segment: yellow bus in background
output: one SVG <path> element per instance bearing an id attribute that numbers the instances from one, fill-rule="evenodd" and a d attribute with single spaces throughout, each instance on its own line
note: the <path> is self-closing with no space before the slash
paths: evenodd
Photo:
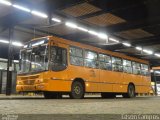
<path id="1" fill-rule="evenodd" d="M 139 93 L 149 93 L 151 86 L 151 82 L 149 70 L 149 62 L 144 60 L 131 57 L 127 56 L 123 54 L 117 53 L 87 45 L 63 39 L 58 37 L 53 36 L 44 37 L 32 40 L 25 44 L 25 45 L 20 51 L 20 71 L 17 77 L 17 84 L 16 88 L 18 92 L 43 92 L 45 98 L 49 99 L 54 98 L 61 98 L 63 94 L 69 94 L 70 98 L 78 99 L 83 98 L 85 93 L 101 93 L 102 98 L 112 98 L 119 94 L 123 95 L 123 97 L 129 98 L 133 98 Z"/>

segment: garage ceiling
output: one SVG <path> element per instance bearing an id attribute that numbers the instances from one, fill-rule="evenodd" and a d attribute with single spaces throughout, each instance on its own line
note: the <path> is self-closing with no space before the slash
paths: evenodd
<path id="1" fill-rule="evenodd" d="M 93 45 L 101 48 L 123 53 L 128 55 L 133 56 L 144 59 L 149 60 L 153 66 L 160 65 L 159 58 L 139 51 L 132 47 L 127 47 L 121 44 L 122 43 L 107 42 L 85 32 L 73 29 L 66 26 L 64 21 L 73 21 L 83 26 L 88 28 L 93 29 L 104 32 L 117 39 L 121 41 L 126 41 L 134 46 L 142 46 L 143 48 L 151 50 L 155 52 L 160 53 L 160 13 L 159 9 L 160 5 L 160 1 L 158 0 L 102 0 L 35 0 L 12 0 L 11 2 L 28 7 L 28 8 L 36 10 L 41 11 L 49 15 L 49 19 L 44 19 L 19 10 L 12 7 L 0 4 L 0 38 L 8 39 L 8 28 L 10 24 L 14 24 L 14 39 L 23 43 L 26 42 L 35 37 L 40 37 L 50 35 L 54 35 L 65 38 L 71 40 Z M 0 51 L 4 50 L 6 52 L 1 53 L 0 57 L 7 58 L 7 45 L 4 46 L 1 42 L 0 44 Z M 53 16 L 62 20 L 63 21 L 60 23 L 48 20 Z M 15 47 L 15 58 L 17 59 L 19 49 Z"/>

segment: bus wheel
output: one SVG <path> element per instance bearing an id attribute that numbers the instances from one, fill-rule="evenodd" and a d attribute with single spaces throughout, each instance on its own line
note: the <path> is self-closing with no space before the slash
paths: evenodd
<path id="1" fill-rule="evenodd" d="M 62 98 L 62 94 L 53 92 L 44 92 L 43 95 L 44 93 L 44 98 L 47 99 L 58 99 Z"/>
<path id="2" fill-rule="evenodd" d="M 124 98 L 134 98 L 136 96 L 135 92 L 135 88 L 133 84 L 129 84 L 127 92 L 128 93 L 122 94 Z"/>
<path id="3" fill-rule="evenodd" d="M 72 83 L 71 91 L 70 95 L 69 93 L 70 98 L 75 99 L 80 99 L 84 98 L 84 87 L 82 83 L 78 81 L 76 81 Z"/>
<path id="4" fill-rule="evenodd" d="M 115 98 L 117 96 L 113 93 L 101 93 L 101 97 L 104 98 Z"/>

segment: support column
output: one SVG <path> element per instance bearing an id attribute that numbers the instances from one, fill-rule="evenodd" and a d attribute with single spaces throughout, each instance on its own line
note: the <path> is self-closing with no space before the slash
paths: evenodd
<path id="1" fill-rule="evenodd" d="M 8 53 L 8 57 L 7 72 L 7 78 L 6 91 L 6 95 L 11 95 L 12 87 L 12 64 L 13 52 L 12 54 L 13 50 L 12 42 L 13 38 L 13 31 L 14 31 L 13 27 L 10 27 L 9 30 L 9 40 Z"/>
<path id="2" fill-rule="evenodd" d="M 154 85 L 155 89 L 155 95 L 157 95 L 157 83 L 156 74 L 154 70 L 154 77 L 155 87 Z"/>
<path id="3" fill-rule="evenodd" d="M 2 92 L 2 70 L 0 70 L 0 95 Z"/>

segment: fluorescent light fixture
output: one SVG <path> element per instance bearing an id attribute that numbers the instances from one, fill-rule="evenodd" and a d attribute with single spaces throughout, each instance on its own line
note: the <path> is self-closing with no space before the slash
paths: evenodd
<path id="1" fill-rule="evenodd" d="M 153 54 L 153 51 L 148 50 L 144 49 L 143 48 L 143 52 L 147 53 L 148 54 Z"/>
<path id="2" fill-rule="evenodd" d="M 107 35 L 103 33 L 99 33 L 98 36 L 99 38 L 104 39 L 108 39 L 108 36 Z"/>
<path id="3" fill-rule="evenodd" d="M 49 17 L 45 14 L 38 11 L 32 11 L 31 13 L 34 15 L 44 18 L 48 18 Z"/>
<path id="4" fill-rule="evenodd" d="M 24 45 L 18 42 L 12 42 L 12 45 L 21 47 L 22 46 Z M 9 41 L 5 40 L 0 40 L 0 43 L 4 43 L 9 44 Z"/>
<path id="5" fill-rule="evenodd" d="M 88 32 L 88 29 L 81 27 L 77 27 L 77 29 L 82 30 L 80 31 Z"/>
<path id="6" fill-rule="evenodd" d="M 14 7 L 18 9 L 22 10 L 26 12 L 31 12 L 31 10 L 22 6 L 14 4 L 13 7 Z"/>
<path id="7" fill-rule="evenodd" d="M 12 62 L 16 63 L 19 63 L 19 60 L 15 60 Z"/>
<path id="8" fill-rule="evenodd" d="M 160 57 L 160 54 L 156 53 L 154 55 L 158 57 Z"/>
<path id="9" fill-rule="evenodd" d="M 88 33 L 90 33 L 90 34 L 98 36 L 98 33 L 95 31 L 89 30 Z"/>
<path id="10" fill-rule="evenodd" d="M 23 44 L 18 42 L 12 42 L 12 45 L 21 47 L 22 45 L 23 47 Z"/>
<path id="11" fill-rule="evenodd" d="M 32 43 L 32 47 L 40 45 L 44 43 L 44 40 L 33 44 Z"/>
<path id="12" fill-rule="evenodd" d="M 122 44 L 128 47 L 132 46 L 131 45 L 131 44 L 125 42 L 123 43 Z"/>
<path id="13" fill-rule="evenodd" d="M 29 45 L 24 45 L 24 48 L 27 48 L 28 46 Z"/>
<path id="14" fill-rule="evenodd" d="M 5 68 L 0 67 L 0 70 L 5 70 Z"/>
<path id="15" fill-rule="evenodd" d="M 137 45 L 136 49 L 141 51 L 142 49 L 142 47 L 138 47 Z"/>
<path id="16" fill-rule="evenodd" d="M 75 23 L 67 22 L 66 21 L 65 25 L 72 28 L 77 28 L 78 27 Z"/>
<path id="17" fill-rule="evenodd" d="M 155 71 L 155 73 L 160 74 L 160 71 Z"/>
<path id="18" fill-rule="evenodd" d="M 0 43 L 4 43 L 8 44 L 10 42 L 6 40 L 0 40 Z"/>
<path id="19" fill-rule="evenodd" d="M 150 72 L 154 72 L 154 70 L 150 70 Z"/>
<path id="20" fill-rule="evenodd" d="M 53 21 L 60 23 L 62 21 L 60 19 L 56 18 L 52 18 L 52 22 Z"/>
<path id="21" fill-rule="evenodd" d="M 11 6 L 13 4 L 11 2 L 4 0 L 0 0 L 0 4 L 5 4 L 3 5 Z"/>
<path id="22" fill-rule="evenodd" d="M 115 42 L 119 43 L 119 41 L 113 38 L 109 38 L 109 40 Z"/>

